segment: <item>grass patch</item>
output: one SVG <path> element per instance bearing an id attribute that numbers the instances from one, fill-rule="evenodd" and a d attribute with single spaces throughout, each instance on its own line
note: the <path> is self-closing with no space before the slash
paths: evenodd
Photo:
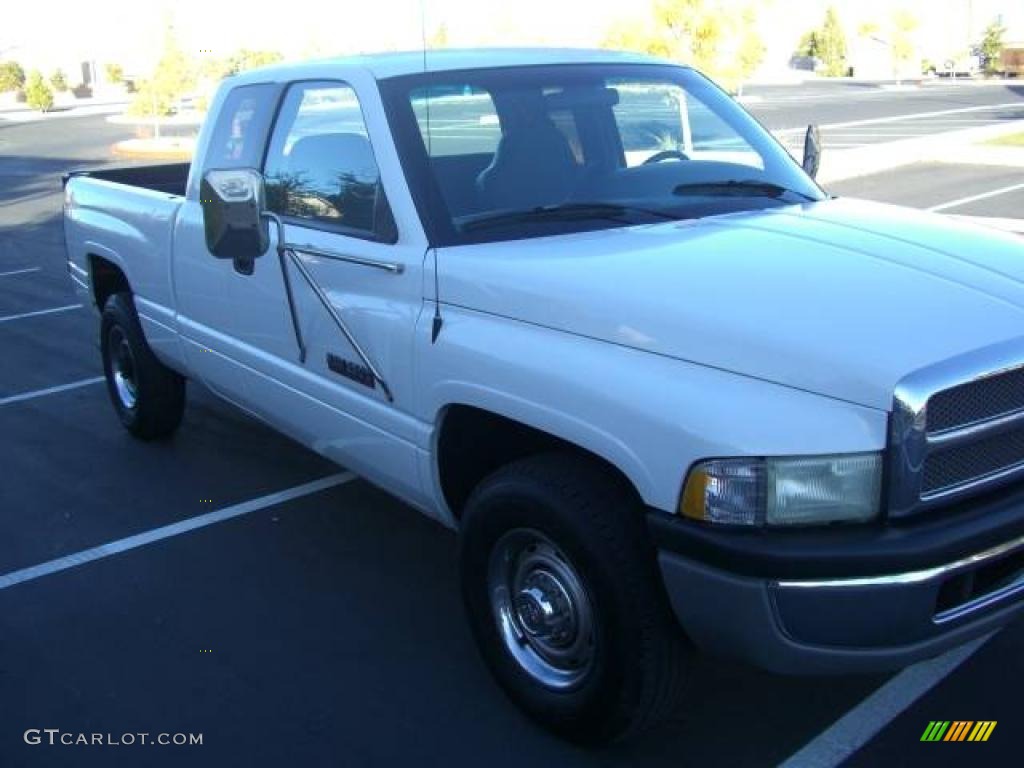
<path id="1" fill-rule="evenodd" d="M 1003 136 L 989 140 L 987 144 L 992 145 L 1005 146 L 1024 147 L 1024 132 Z"/>

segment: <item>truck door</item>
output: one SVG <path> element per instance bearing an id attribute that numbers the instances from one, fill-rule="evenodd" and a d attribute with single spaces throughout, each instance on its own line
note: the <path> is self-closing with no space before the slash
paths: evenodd
<path id="1" fill-rule="evenodd" d="M 215 124 L 206 127 L 194 161 L 185 202 L 180 209 L 173 238 L 171 270 L 179 330 L 189 370 L 222 397 L 240 404 L 246 381 L 239 375 L 233 334 L 237 333 L 235 294 L 232 289 L 236 279 L 231 263 L 216 259 L 207 249 L 198 189 L 201 175 L 209 169 L 254 168 L 259 166 L 281 89 L 277 84 L 268 83 L 236 87 L 218 96 L 209 113 L 219 116 Z"/>
<path id="2" fill-rule="evenodd" d="M 270 228 L 274 246 L 282 232 L 288 249 L 281 259 L 274 248 L 256 262 L 252 275 L 238 274 L 229 263 L 221 263 L 231 356 L 246 383 L 239 396 L 244 407 L 341 463 L 392 488 L 412 502 L 420 501 L 416 446 L 424 447 L 428 430 L 413 417 L 414 332 L 423 307 L 423 277 L 426 243 L 418 229 L 396 224 L 377 154 L 390 150 L 380 99 L 374 99 L 379 130 L 369 131 L 366 108 L 351 85 L 338 81 L 304 81 L 291 84 L 283 94 L 263 160 L 267 208 L 279 218 L 281 230 Z"/>

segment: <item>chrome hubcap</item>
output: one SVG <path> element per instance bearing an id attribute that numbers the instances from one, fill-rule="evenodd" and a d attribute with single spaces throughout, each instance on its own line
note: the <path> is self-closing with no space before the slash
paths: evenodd
<path id="1" fill-rule="evenodd" d="M 134 409 L 138 399 L 135 361 L 129 344 L 121 329 L 115 326 L 111 329 L 108 339 L 108 353 L 110 360 L 110 368 L 116 393 L 122 405 L 127 409 Z"/>
<path id="2" fill-rule="evenodd" d="M 502 641 L 511 656 L 526 673 L 548 688 L 563 690 L 578 686 L 592 668 L 595 658 L 595 638 L 593 614 L 590 601 L 580 576 L 564 554 L 544 535 L 532 529 L 518 529 L 505 534 L 496 545 L 489 561 L 488 586 L 492 608 Z"/>

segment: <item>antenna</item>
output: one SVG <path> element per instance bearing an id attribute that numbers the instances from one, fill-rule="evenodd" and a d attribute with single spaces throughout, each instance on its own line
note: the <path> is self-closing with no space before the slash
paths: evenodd
<path id="1" fill-rule="evenodd" d="M 427 41 L 426 18 L 426 0 L 420 0 L 421 35 L 421 39 L 423 58 L 423 71 L 426 72 L 427 68 Z"/>
<path id="2" fill-rule="evenodd" d="M 426 74 L 428 68 L 427 61 L 427 53 L 428 49 L 426 21 L 427 17 L 426 6 L 427 0 L 420 0 L 421 34 L 423 69 L 423 73 Z M 425 113 L 427 150 L 428 158 L 432 152 L 432 136 L 430 116 L 430 89 L 428 85 L 424 90 Z"/>
<path id="3" fill-rule="evenodd" d="M 432 319 L 431 338 L 431 344 L 436 343 L 443 324 L 443 320 L 440 310 L 439 279 L 438 272 L 437 249 L 433 247 L 434 273 L 434 287 L 435 291 L 434 304 L 434 315 Z M 423 73 L 427 73 L 427 55 L 426 0 L 420 0 L 421 32 L 423 59 Z M 430 120 L 430 88 L 428 84 L 424 90 L 427 152 L 428 158 L 432 155 L 432 136 Z"/>

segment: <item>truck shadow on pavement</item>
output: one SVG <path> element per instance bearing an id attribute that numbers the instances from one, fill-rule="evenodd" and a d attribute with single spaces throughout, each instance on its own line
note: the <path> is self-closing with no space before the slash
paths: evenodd
<path id="1" fill-rule="evenodd" d="M 67 749 L 33 750 L 20 744 L 23 729 L 36 726 L 88 732 L 182 731 L 205 733 L 204 746 L 189 751 L 193 764 L 310 765 L 462 765 L 469 755 L 488 766 L 557 765 L 770 765 L 788 757 L 882 682 L 880 678 L 783 679 L 707 659 L 696 663 L 687 706 L 673 721 L 631 742 L 592 752 L 563 743 L 533 725 L 500 693 L 476 655 L 458 596 L 455 536 L 384 494 L 359 480 L 332 491 L 0 592 L 0 674 L 7 698 L 19 699 L 24 720 L 9 721 L 0 734 L 0 757 L 14 745 L 35 764 L 67 754 Z M 179 765 L 183 752 L 147 750 L 147 765 Z M 80 755 L 109 766 L 110 749 Z"/>

